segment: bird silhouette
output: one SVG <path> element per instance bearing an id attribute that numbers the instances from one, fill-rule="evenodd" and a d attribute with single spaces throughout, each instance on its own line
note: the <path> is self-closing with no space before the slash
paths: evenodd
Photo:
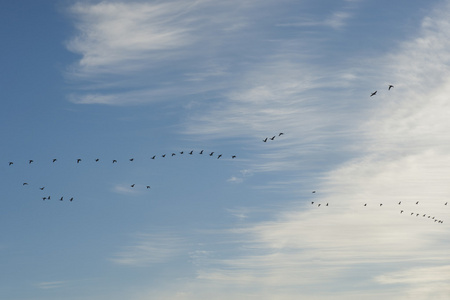
<path id="1" fill-rule="evenodd" d="M 328 202 L 326 205 L 327 206 L 329 206 Z"/>
<path id="2" fill-rule="evenodd" d="M 172 157 L 176 155 L 175 153 L 172 153 L 171 157 L 172 155 Z"/>
<path id="3" fill-rule="evenodd" d="M 9 166 L 13 165 L 13 162 L 9 162 Z"/>
<path id="4" fill-rule="evenodd" d="M 148 189 L 150 189 L 150 186 L 148 185 L 145 187 Z"/>
<path id="5" fill-rule="evenodd" d="M 167 154 L 163 154 L 162 157 L 164 158 L 166 155 Z"/>
<path id="6" fill-rule="evenodd" d="M 367 202 L 366 204 L 363 205 L 366 206 L 367 206 Z"/>
<path id="7" fill-rule="evenodd" d="M 416 206 L 419 202 L 418 200 L 416 203 Z"/>
<path id="8" fill-rule="evenodd" d="M 221 154 L 220 155 L 219 154 L 217 158 L 218 160 L 221 156 L 222 158 L 222 154 Z"/>
<path id="9" fill-rule="evenodd" d="M 312 193 L 316 193 L 316 191 L 312 191 Z"/>
<path id="10" fill-rule="evenodd" d="M 180 153 L 181 155 L 184 154 L 184 151 L 181 151 Z"/>
<path id="11" fill-rule="evenodd" d="M 79 163 L 81 160 L 82 159 L 77 159 L 77 163 Z"/>
<path id="12" fill-rule="evenodd" d="M 384 204 L 380 203 L 380 207 Z"/>
<path id="13" fill-rule="evenodd" d="M 34 161 L 33 160 L 29 160 L 29 164 L 33 163 Z"/>
<path id="14" fill-rule="evenodd" d="M 63 196 L 58 200 L 63 201 Z"/>
<path id="15" fill-rule="evenodd" d="M 284 135 L 285 134 L 281 132 L 281 134 L 280 132 L 278 136 Z"/>
<path id="16" fill-rule="evenodd" d="M 401 203 L 401 201 L 399 201 L 398 205 L 402 204 Z"/>
<path id="17" fill-rule="evenodd" d="M 132 184 L 131 187 L 134 187 L 135 185 L 136 184 Z"/>
<path id="18" fill-rule="evenodd" d="M 447 205 L 449 203 L 447 202 L 443 205 Z"/>
<path id="19" fill-rule="evenodd" d="M 70 199 L 70 202 L 72 202 L 74 198 L 72 196 Z"/>
<path id="20" fill-rule="evenodd" d="M 28 184 L 29 183 L 25 182 L 24 181 L 23 186 L 28 185 Z"/>
<path id="21" fill-rule="evenodd" d="M 263 138 L 263 142 L 267 142 L 268 138 L 266 137 L 264 140 Z"/>
<path id="22" fill-rule="evenodd" d="M 274 136 L 271 138 L 269 139 L 273 141 L 274 140 L 276 136 Z"/>
<path id="23" fill-rule="evenodd" d="M 411 215 L 415 214 L 413 213 L 412 211 Z"/>
<path id="24" fill-rule="evenodd" d="M 377 91 L 373 92 L 370 96 L 371 97 L 375 95 L 376 95 Z"/>
<path id="25" fill-rule="evenodd" d="M 416 216 L 419 216 L 419 213 L 417 213 Z"/>
<path id="26" fill-rule="evenodd" d="M 191 155 L 193 154 L 193 150 L 188 153 Z"/>
<path id="27" fill-rule="evenodd" d="M 45 187 L 41 187 L 38 189 L 43 190 L 44 190 Z"/>
<path id="28" fill-rule="evenodd" d="M 319 207 L 322 205 L 319 203 L 318 206 Z"/>
<path id="29" fill-rule="evenodd" d="M 312 201 L 311 204 L 314 204 L 314 201 Z"/>
<path id="30" fill-rule="evenodd" d="M 201 150 L 199 154 L 203 154 L 203 151 L 205 150 Z"/>
<path id="31" fill-rule="evenodd" d="M 393 85 L 389 85 L 388 90 L 389 90 L 394 87 Z"/>
<path id="32" fill-rule="evenodd" d="M 232 159 L 235 159 L 236 157 L 236 155 L 234 155 L 233 154 Z"/>
<path id="33" fill-rule="evenodd" d="M 208 155 L 210 156 L 213 156 L 214 152 L 212 152 Z"/>
<path id="34" fill-rule="evenodd" d="M 96 157 L 95 162 L 98 162 L 99 160 L 99 158 L 97 158 Z"/>
<path id="35" fill-rule="evenodd" d="M 57 161 L 57 159 L 55 158 L 53 159 L 52 160 L 53 163 Z"/>
<path id="36" fill-rule="evenodd" d="M 403 211 L 402 209 L 400 213 L 403 213 Z"/>
<path id="37" fill-rule="evenodd" d="M 129 161 L 132 162 L 134 161 L 134 158 L 130 158 Z"/>
<path id="38" fill-rule="evenodd" d="M 117 163 L 117 160 L 114 159 L 112 162 L 113 163 Z"/>
<path id="39" fill-rule="evenodd" d="M 51 198 L 51 196 L 47 196 L 47 199 L 50 200 Z"/>
<path id="40" fill-rule="evenodd" d="M 156 156 L 154 156 L 150 159 L 155 159 Z"/>
<path id="41" fill-rule="evenodd" d="M 47 198 L 48 197 L 45 197 L 41 198 L 45 201 Z"/>

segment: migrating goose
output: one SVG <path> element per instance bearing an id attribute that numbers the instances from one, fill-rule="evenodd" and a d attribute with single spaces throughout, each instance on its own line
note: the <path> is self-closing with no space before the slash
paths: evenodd
<path id="1" fill-rule="evenodd" d="M 276 136 L 272 136 L 274 137 L 270 138 L 270 140 L 274 140 Z"/>
<path id="2" fill-rule="evenodd" d="M 145 187 L 148 189 L 150 189 L 150 186 L 148 185 Z"/>
<path id="3" fill-rule="evenodd" d="M 375 95 L 376 95 L 377 91 L 373 92 L 370 96 L 371 97 Z"/>
<path id="4" fill-rule="evenodd" d="M 99 160 L 99 158 L 97 158 L 96 157 L 95 162 L 98 162 Z"/>
<path id="5" fill-rule="evenodd" d="M 29 160 L 29 164 L 33 163 L 34 161 L 33 160 Z"/>
<path id="6" fill-rule="evenodd" d="M 199 154 L 203 154 L 203 151 L 205 150 L 201 150 Z"/>
<path id="7" fill-rule="evenodd" d="M 319 203 L 318 206 L 319 207 L 322 205 Z"/>
<path id="8" fill-rule="evenodd" d="M 233 154 L 232 159 L 235 159 L 236 157 L 236 155 L 234 155 Z"/>
<path id="9" fill-rule="evenodd" d="M 70 199 L 71 203 L 72 202 L 74 198 L 72 196 Z"/>
<path id="10" fill-rule="evenodd" d="M 447 202 L 443 205 L 447 205 L 449 203 Z"/>
<path id="11" fill-rule="evenodd" d="M 13 165 L 13 162 L 9 162 L 9 166 Z"/>
<path id="12" fill-rule="evenodd" d="M 53 163 L 57 161 L 57 159 L 55 158 L 53 159 L 52 160 Z"/>
<path id="13" fill-rule="evenodd" d="M 63 201 L 63 195 L 60 199 L 60 201 Z"/>
<path id="14" fill-rule="evenodd" d="M 263 142 L 267 142 L 268 138 L 266 137 L 264 140 L 263 138 Z"/>
<path id="15" fill-rule="evenodd" d="M 45 201 L 47 198 L 48 197 L 45 197 L 41 198 Z"/>
<path id="16" fill-rule="evenodd" d="M 171 157 L 172 155 L 172 157 L 176 155 L 175 153 L 172 153 Z"/>
<path id="17" fill-rule="evenodd" d="M 131 187 L 134 187 L 135 185 L 136 184 L 132 184 Z"/>
<path id="18" fill-rule="evenodd" d="M 27 185 L 29 184 L 25 182 L 24 181 L 23 186 Z"/>
<path id="19" fill-rule="evenodd" d="M 41 187 L 38 189 L 43 190 L 44 190 L 45 187 Z"/>
<path id="20" fill-rule="evenodd" d="M 221 156 L 222 158 L 222 154 L 221 154 L 220 155 L 219 154 L 217 158 L 218 160 Z"/>
<path id="21" fill-rule="evenodd" d="M 155 159 L 156 156 L 154 156 L 150 159 Z"/>
<path id="22" fill-rule="evenodd" d="M 77 163 L 79 163 L 81 160 L 82 159 L 77 159 Z"/>
<path id="23" fill-rule="evenodd" d="M 163 154 L 162 157 L 164 158 L 166 155 L 167 154 Z"/>
<path id="24" fill-rule="evenodd" d="M 117 160 L 114 159 L 112 162 L 113 163 L 117 163 Z"/>
<path id="25" fill-rule="evenodd" d="M 278 136 L 284 135 L 285 134 L 281 132 L 281 134 L 280 132 Z"/>
<path id="26" fill-rule="evenodd" d="M 388 90 L 389 90 L 394 87 L 393 85 L 389 85 Z"/>
<path id="27" fill-rule="evenodd" d="M 134 158 L 130 158 L 129 161 L 132 162 L 134 161 Z"/>
<path id="28" fill-rule="evenodd" d="M 208 155 L 210 156 L 213 156 L 214 152 L 212 152 Z"/>
<path id="29" fill-rule="evenodd" d="M 193 150 L 188 153 L 191 155 L 193 154 Z"/>
<path id="30" fill-rule="evenodd" d="M 180 153 L 181 155 L 184 154 L 184 151 L 181 151 Z"/>
<path id="31" fill-rule="evenodd" d="M 312 201 L 311 204 L 314 204 L 314 201 Z"/>

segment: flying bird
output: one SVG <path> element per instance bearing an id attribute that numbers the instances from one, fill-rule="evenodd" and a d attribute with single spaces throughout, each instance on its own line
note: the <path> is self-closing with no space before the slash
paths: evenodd
<path id="1" fill-rule="evenodd" d="M 24 181 L 23 186 L 27 185 L 29 184 L 25 182 Z"/>
<path id="2" fill-rule="evenodd" d="M 319 207 L 322 205 L 319 203 L 318 206 Z"/>
<path id="3" fill-rule="evenodd" d="M 60 201 L 63 201 L 63 195 L 60 199 Z"/>
<path id="4" fill-rule="evenodd" d="M 215 153 L 213 152 L 212 152 L 208 155 L 211 156 Z"/>
<path id="5" fill-rule="evenodd" d="M 150 186 L 148 185 L 145 187 L 148 189 L 150 189 Z"/>
<path id="6" fill-rule="evenodd" d="M 233 154 L 232 159 L 235 159 L 236 157 L 236 155 L 234 155 Z"/>
<path id="7" fill-rule="evenodd" d="M 13 162 L 9 162 L 9 166 L 13 165 Z"/>
<path id="8" fill-rule="evenodd" d="M 388 90 L 389 90 L 394 87 L 393 85 L 389 85 Z"/>
<path id="9" fill-rule="evenodd" d="M 281 132 L 281 134 L 280 132 L 278 136 L 284 135 L 285 134 Z"/>
<path id="10" fill-rule="evenodd" d="M 218 160 L 221 156 L 222 158 L 222 154 L 221 154 L 220 155 L 219 154 L 217 158 Z"/>
<path id="11" fill-rule="evenodd" d="M 380 207 L 384 204 L 380 203 Z"/>
<path id="12" fill-rule="evenodd" d="M 274 137 L 270 138 L 270 140 L 274 140 L 276 136 L 272 136 Z"/>
<path id="13" fill-rule="evenodd" d="M 82 159 L 77 159 L 77 163 L 79 163 L 81 160 Z"/>
<path id="14" fill-rule="evenodd" d="M 51 196 L 48 196 L 47 199 L 50 200 L 51 198 Z"/>
<path id="15" fill-rule="evenodd" d="M 45 197 L 41 198 L 45 201 L 47 198 L 48 197 Z"/>
<path id="16" fill-rule="evenodd" d="M 166 155 L 167 154 L 163 154 L 162 157 L 164 158 Z"/>
<path id="17" fill-rule="evenodd" d="M 328 202 L 326 205 L 327 206 L 329 206 Z"/>
<path id="18" fill-rule="evenodd" d="M 70 199 L 71 203 L 72 202 L 74 198 L 72 196 Z"/>
<path id="19" fill-rule="evenodd" d="M 99 160 L 99 158 L 96 158 L 95 161 L 98 162 Z"/>
<path id="20" fill-rule="evenodd" d="M 135 185 L 136 184 L 132 184 L 131 187 L 134 187 Z"/>
<path id="21" fill-rule="evenodd" d="M 312 191 L 312 193 L 316 193 L 316 191 Z"/>
<path id="22" fill-rule="evenodd" d="M 398 205 L 402 204 L 401 203 L 401 201 L 399 201 Z"/>
<path id="23" fill-rule="evenodd" d="M 33 163 L 34 161 L 33 160 L 29 160 L 29 164 Z"/>
<path id="24" fill-rule="evenodd" d="M 416 206 L 419 202 L 418 200 L 416 203 Z"/>
<path id="25" fill-rule="evenodd" d="M 403 213 L 403 211 L 402 209 L 400 213 Z"/>
<path id="26" fill-rule="evenodd" d="M 181 151 L 180 154 L 184 154 L 184 151 Z"/>
<path id="27" fill-rule="evenodd" d="M 314 201 L 312 201 L 311 204 L 314 204 Z"/>
<path id="28" fill-rule="evenodd" d="M 117 160 L 114 159 L 112 162 L 113 163 L 117 163 Z"/>
<path id="29" fill-rule="evenodd" d="M 201 150 L 199 154 L 203 154 L 203 151 L 205 150 Z"/>
<path id="30" fill-rule="evenodd" d="M 191 155 L 193 154 L 193 150 L 188 153 Z"/>
<path id="31" fill-rule="evenodd" d="M 44 190 L 45 187 L 41 187 L 38 189 L 43 190 Z"/>
<path id="32" fill-rule="evenodd" d="M 443 205 L 447 205 L 449 203 L 447 202 Z"/>
<path id="33" fill-rule="evenodd" d="M 150 159 L 155 159 L 156 156 L 154 156 Z"/>
<path id="34" fill-rule="evenodd" d="M 129 161 L 132 162 L 134 161 L 134 158 L 130 158 Z"/>
<path id="35" fill-rule="evenodd" d="M 367 202 L 366 204 L 363 205 L 366 206 L 367 206 Z"/>
<path id="36" fill-rule="evenodd" d="M 370 96 L 371 97 L 375 95 L 376 95 L 377 91 L 373 92 Z"/>
<path id="37" fill-rule="evenodd" d="M 263 142 L 267 142 L 268 138 L 266 137 L 264 140 L 263 138 Z"/>
<path id="38" fill-rule="evenodd" d="M 172 155 L 172 157 L 176 155 L 175 153 L 172 153 L 171 157 Z"/>
<path id="39" fill-rule="evenodd" d="M 57 161 L 57 159 L 55 157 L 52 161 L 53 163 Z"/>

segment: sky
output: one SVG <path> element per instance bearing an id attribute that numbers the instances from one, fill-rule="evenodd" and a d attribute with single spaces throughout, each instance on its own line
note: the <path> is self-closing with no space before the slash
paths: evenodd
<path id="1" fill-rule="evenodd" d="M 0 7 L 1 61 L 0 166 L 2 198 L 0 202 L 0 298 L 12 300 L 150 300 L 257 299 L 261 300 L 328 299 L 450 299 L 450 204 L 450 134 L 450 1 L 284 0 L 50 1 L 3 1 Z"/>

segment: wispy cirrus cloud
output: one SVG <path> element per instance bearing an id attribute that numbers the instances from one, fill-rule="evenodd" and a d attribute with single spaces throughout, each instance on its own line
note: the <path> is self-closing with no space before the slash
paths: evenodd
<path id="1" fill-rule="evenodd" d="M 171 234 L 151 234 L 141 233 L 135 235 L 135 240 L 133 245 L 123 247 L 123 249 L 115 254 L 111 259 L 114 263 L 122 265 L 142 267 L 143 266 L 147 266 L 153 264 L 166 262 L 182 253 L 184 239 Z"/>

